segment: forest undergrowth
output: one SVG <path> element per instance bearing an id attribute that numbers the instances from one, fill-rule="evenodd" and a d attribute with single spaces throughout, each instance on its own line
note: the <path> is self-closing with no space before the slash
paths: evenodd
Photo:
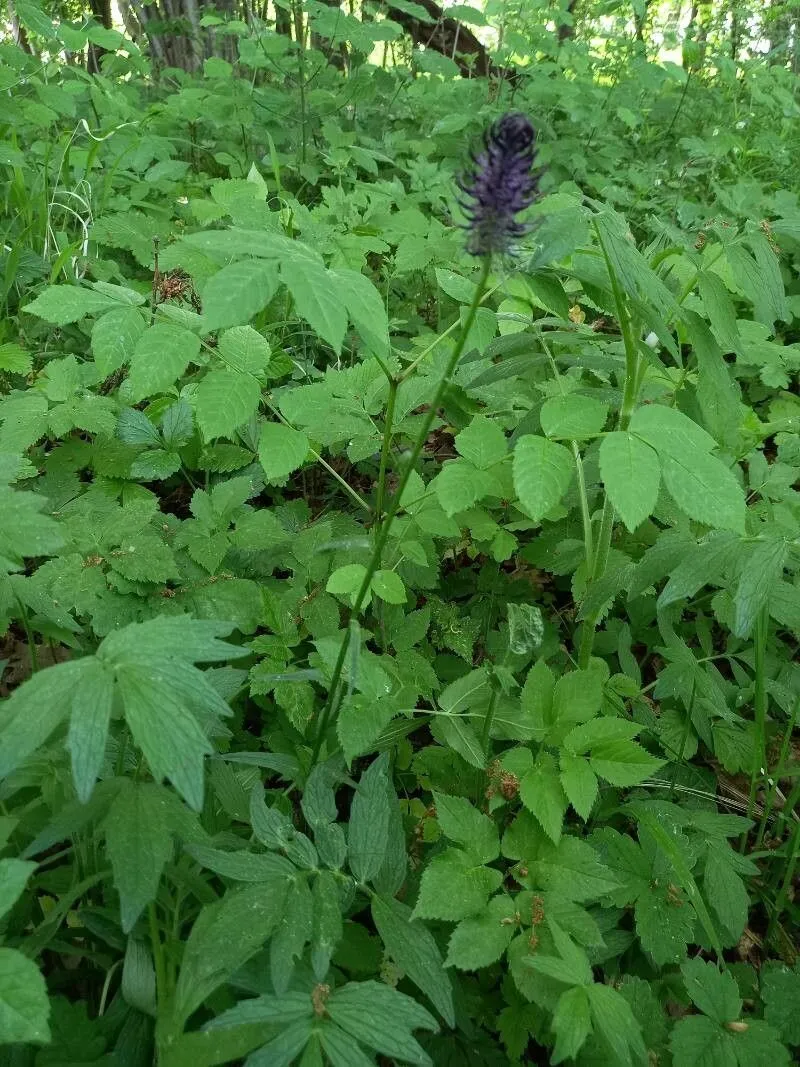
<path id="1" fill-rule="evenodd" d="M 790 65 L 687 40 L 681 67 L 615 31 L 577 34 L 460 5 L 450 17 L 502 30 L 489 75 L 472 77 L 434 47 L 412 49 L 391 16 L 293 2 L 291 34 L 267 19 L 202 16 L 224 46 L 190 71 L 159 65 L 149 42 L 19 0 L 17 37 L 0 40 L 0 283 L 0 844 L 0 1063 L 9 1067 L 147 1067 L 575 1064 L 579 1067 L 779 1067 L 798 1058 L 800 771 L 800 225 L 798 77 Z M 404 0 L 396 8 L 422 23 L 426 8 Z M 74 58 L 100 53 L 95 74 Z"/>

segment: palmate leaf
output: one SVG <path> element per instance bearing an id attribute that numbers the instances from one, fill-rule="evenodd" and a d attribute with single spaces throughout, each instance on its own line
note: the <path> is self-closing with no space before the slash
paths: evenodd
<path id="1" fill-rule="evenodd" d="M 181 1028 L 188 1018 L 219 985 L 261 948 L 280 922 L 284 909 L 289 880 L 277 877 L 269 882 L 246 887 L 226 894 L 222 899 L 204 907 L 194 924 L 186 944 L 176 991 L 173 1011 L 177 1026 Z"/>
<path id="2" fill-rule="evenodd" d="M 115 885 L 119 893 L 122 928 L 127 933 L 132 929 L 145 906 L 155 897 L 163 868 L 173 851 L 172 832 L 163 795 L 163 788 L 153 783 L 134 782 L 126 780 L 114 799 L 104 824 L 109 857 L 111 861 Z"/>
<path id="3" fill-rule="evenodd" d="M 426 924 L 413 918 L 411 908 L 397 900 L 376 896 L 372 900 L 371 913 L 377 929 L 389 954 L 426 996 L 449 1026 L 454 1026 L 455 1020 L 452 987 L 449 974 L 444 970 L 441 953 L 434 937 Z"/>
<path id="4" fill-rule="evenodd" d="M 165 617 L 123 628 L 103 640 L 95 657 L 87 657 L 45 669 L 17 688 L 4 706 L 0 723 L 0 777 L 6 776 L 25 762 L 71 712 L 76 720 L 71 723 L 68 744 L 73 757 L 73 773 L 78 794 L 87 800 L 101 765 L 110 710 L 110 677 L 114 678 L 135 740 L 139 743 L 156 778 L 169 778 L 192 807 L 202 807 L 204 755 L 212 751 L 203 726 L 211 726 L 219 716 L 230 714 L 230 710 L 202 672 L 191 666 L 192 661 L 211 661 L 246 655 L 248 651 L 218 640 L 219 635 L 229 633 L 230 625 L 178 617 Z"/>

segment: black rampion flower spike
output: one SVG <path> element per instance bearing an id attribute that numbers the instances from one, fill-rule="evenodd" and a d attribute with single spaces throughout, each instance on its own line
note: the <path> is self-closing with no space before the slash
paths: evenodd
<path id="1" fill-rule="evenodd" d="M 481 256 L 505 252 L 528 231 L 529 227 L 518 221 L 517 216 L 534 202 L 537 195 L 537 178 L 531 172 L 536 153 L 536 131 L 525 114 L 508 113 L 496 121 L 484 136 L 484 150 L 472 157 L 472 169 L 457 182 L 465 197 L 459 202 L 468 220 L 467 229 L 469 234 L 467 248 L 470 254 Z"/>

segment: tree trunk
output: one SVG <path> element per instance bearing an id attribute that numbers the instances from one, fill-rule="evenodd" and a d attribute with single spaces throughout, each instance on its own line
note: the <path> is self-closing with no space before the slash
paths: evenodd
<path id="1" fill-rule="evenodd" d="M 651 0 L 645 0 L 642 12 L 640 15 L 635 7 L 634 10 L 635 40 L 645 47 L 645 31 Z"/>
<path id="2" fill-rule="evenodd" d="M 578 0 L 568 0 L 566 7 L 562 9 L 562 17 L 559 22 L 558 27 L 557 37 L 559 45 L 563 44 L 568 40 L 574 39 L 576 34 L 575 23 L 575 14 L 578 4 Z M 569 18 L 563 18 L 565 14 Z"/>
<path id="3" fill-rule="evenodd" d="M 111 0 L 90 0 L 90 6 L 93 17 L 106 29 L 113 29 L 113 19 L 111 7 Z M 88 46 L 87 57 L 87 73 L 99 73 L 101 60 L 108 50 L 91 42 Z"/>
<path id="4" fill-rule="evenodd" d="M 411 37 L 415 45 L 434 50 L 454 61 L 463 76 L 477 75 L 482 76 L 507 73 L 497 70 L 490 61 L 485 48 L 469 29 L 455 19 L 448 17 L 434 0 L 414 0 L 425 9 L 432 21 L 423 21 L 401 9 L 393 7 L 389 0 L 387 16 L 400 25 Z"/>
<path id="5" fill-rule="evenodd" d="M 13 0 L 9 0 L 7 9 L 12 37 L 15 43 L 28 55 L 34 55 L 34 51 L 31 45 L 25 28 L 19 21 Z"/>
<path id="6" fill-rule="evenodd" d="M 275 28 L 276 32 L 287 37 L 291 37 L 292 20 L 290 11 L 287 7 L 275 3 Z"/>

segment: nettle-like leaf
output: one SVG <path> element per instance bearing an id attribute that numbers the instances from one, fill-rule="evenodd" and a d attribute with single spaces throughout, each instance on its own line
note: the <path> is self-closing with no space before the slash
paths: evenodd
<path id="1" fill-rule="evenodd" d="M 574 474 L 574 459 L 567 448 L 543 437 L 524 435 L 517 443 L 514 453 L 513 467 L 514 485 L 522 508 L 529 517 L 536 521 L 540 520 L 556 507 L 568 489 Z"/>
<path id="2" fill-rule="evenodd" d="M 93 315 L 113 308 L 117 301 L 105 294 L 91 289 L 66 285 L 57 285 L 48 287 L 23 309 L 28 313 L 60 326 L 75 322 L 89 315 Z"/>
<path id="3" fill-rule="evenodd" d="M 186 370 L 189 364 L 197 360 L 201 345 L 199 337 L 181 326 L 158 323 L 147 328 L 138 339 L 130 359 L 130 369 L 127 380 L 121 392 L 127 402 L 133 404 L 171 388 Z"/>
<path id="4" fill-rule="evenodd" d="M 665 485 L 675 502 L 689 517 L 714 528 L 744 533 L 745 501 L 743 490 L 729 467 L 719 458 L 710 454 L 716 443 L 710 435 L 676 408 L 670 408 L 660 405 L 650 405 L 636 409 L 630 423 L 629 430 L 658 453 Z"/>
<path id="5" fill-rule="evenodd" d="M 194 398 L 195 408 L 198 425 L 206 442 L 218 437 L 232 437 L 236 429 L 243 425 L 257 412 L 261 397 L 261 389 L 257 380 L 250 374 L 220 369 L 209 371 L 198 384 Z"/>
<path id="6" fill-rule="evenodd" d="M 304 433 L 289 426 L 280 423 L 266 422 L 261 429 L 258 448 L 260 462 L 269 481 L 279 483 L 305 463 L 309 449 L 308 439 Z"/>
<path id="7" fill-rule="evenodd" d="M 733 976 L 728 972 L 721 972 L 715 964 L 694 958 L 682 965 L 681 971 L 686 989 L 692 1001 L 702 1014 L 685 1017 L 677 1022 L 671 1035 L 671 1049 L 676 1067 L 686 1067 L 712 1052 L 717 1063 L 741 1067 L 747 1064 L 786 1064 L 790 1063 L 788 1050 L 780 1043 L 778 1033 L 767 1023 L 756 1020 L 740 1021 L 742 1002 Z"/>
<path id="8" fill-rule="evenodd" d="M 593 437 L 602 431 L 608 415 L 609 405 L 592 397 L 574 393 L 565 395 L 549 397 L 542 406 L 540 413 L 540 419 L 543 431 L 548 438 L 566 439 L 571 440 Z"/>
<path id="9" fill-rule="evenodd" d="M 628 431 L 614 431 L 602 439 L 599 453 L 601 474 L 608 495 L 629 531 L 633 532 L 653 511 L 657 503 L 661 476 L 661 468 L 657 452 L 647 443 Z"/>
<path id="10" fill-rule="evenodd" d="M 279 283 L 277 264 L 262 260 L 241 260 L 222 268 L 207 281 L 202 293 L 203 318 L 205 329 L 210 332 L 223 328 L 245 325 L 268 304 L 277 290 Z"/>

